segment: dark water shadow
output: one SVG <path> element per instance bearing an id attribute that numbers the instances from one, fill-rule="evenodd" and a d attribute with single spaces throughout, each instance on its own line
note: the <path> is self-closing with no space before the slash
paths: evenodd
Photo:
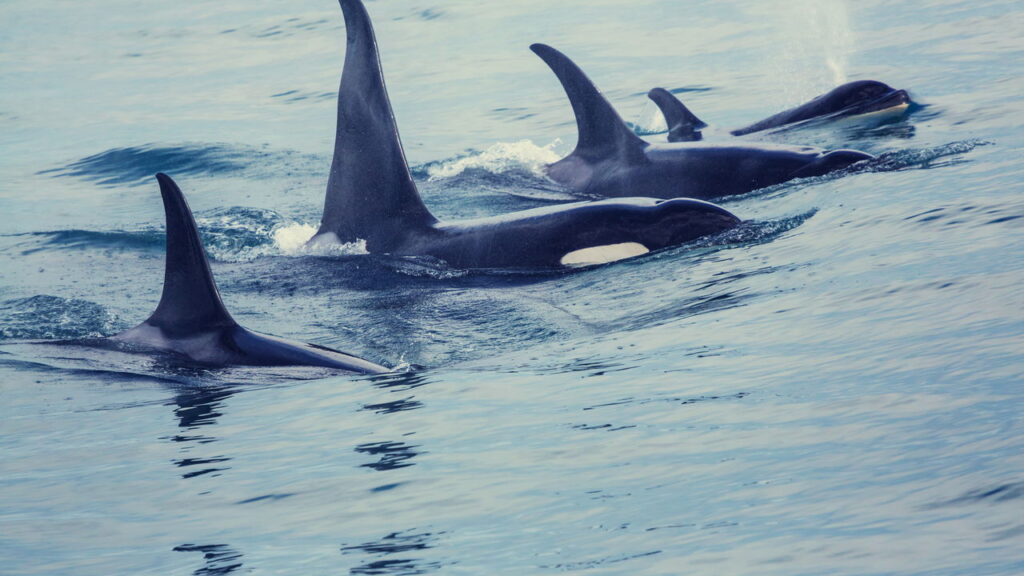
<path id="1" fill-rule="evenodd" d="M 409 392 L 430 383 L 426 374 L 418 371 L 400 372 L 372 377 L 369 382 L 375 387 L 403 397 L 392 401 L 363 404 L 361 410 L 384 415 L 420 409 L 424 407 L 423 403 L 415 399 L 415 395 L 408 395 Z"/>
<path id="2" fill-rule="evenodd" d="M 364 554 L 374 558 L 350 570 L 351 575 L 361 575 L 415 576 L 435 572 L 444 566 L 438 562 L 430 562 L 416 558 L 390 558 L 397 555 L 408 556 L 417 552 L 422 552 L 436 547 L 438 538 L 445 532 L 417 532 L 413 530 L 389 533 L 378 540 L 354 545 L 342 545 L 340 550 L 343 555 Z"/>
<path id="3" fill-rule="evenodd" d="M 921 507 L 927 510 L 978 504 L 1004 504 L 1018 500 L 1024 499 L 1024 481 L 1010 482 L 987 488 L 972 489 L 959 496 L 948 500 L 935 502 Z"/>
<path id="4" fill-rule="evenodd" d="M 172 549 L 176 552 L 202 553 L 205 565 L 193 572 L 193 576 L 221 576 L 237 572 L 244 566 L 240 559 L 244 556 L 227 545 L 218 544 L 208 545 L 183 544 Z"/>
<path id="5" fill-rule="evenodd" d="M 173 460 L 172 464 L 179 469 L 182 479 L 188 479 L 204 476 L 217 477 L 231 468 L 227 464 L 232 461 L 231 457 L 222 454 L 208 455 L 197 455 L 193 453 L 202 447 L 219 441 L 216 437 L 204 432 L 215 424 L 222 415 L 226 401 L 236 394 L 239 390 L 228 387 L 202 387 L 200 388 L 181 388 L 167 405 L 174 406 L 174 414 L 181 432 L 173 436 L 161 438 L 178 444 L 183 457 Z"/>
<path id="6" fill-rule="evenodd" d="M 355 452 L 365 454 L 377 459 L 377 461 L 359 465 L 362 467 L 369 468 L 379 472 L 385 472 L 413 466 L 416 464 L 411 460 L 425 452 L 416 450 L 419 446 L 396 441 L 385 441 L 361 444 L 355 447 Z"/>

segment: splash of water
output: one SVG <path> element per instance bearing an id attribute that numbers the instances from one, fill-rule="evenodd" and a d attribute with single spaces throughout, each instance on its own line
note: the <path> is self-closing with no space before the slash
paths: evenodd
<path id="1" fill-rule="evenodd" d="M 293 223 L 277 227 L 272 234 L 274 248 L 282 254 L 292 256 L 308 255 L 327 256 L 356 255 L 364 255 L 368 254 L 365 240 L 358 240 L 354 242 L 337 244 L 327 242 L 317 243 L 311 245 L 307 244 L 317 231 L 317 227 L 303 223 Z"/>
<path id="2" fill-rule="evenodd" d="M 543 167 L 558 160 L 562 157 L 555 149 L 561 142 L 557 140 L 545 146 L 538 146 L 528 139 L 510 143 L 499 142 L 482 152 L 476 153 L 449 161 L 428 165 L 427 172 L 429 179 L 433 181 L 455 177 L 469 170 L 476 169 L 499 174 L 519 170 L 524 170 L 538 176 L 543 176 Z"/>
<path id="3" fill-rule="evenodd" d="M 311 225 L 300 223 L 293 223 L 293 224 L 282 226 L 273 231 L 273 241 L 275 245 L 282 253 L 289 254 L 295 254 L 300 252 L 310 238 L 311 239 L 318 229 Z"/>

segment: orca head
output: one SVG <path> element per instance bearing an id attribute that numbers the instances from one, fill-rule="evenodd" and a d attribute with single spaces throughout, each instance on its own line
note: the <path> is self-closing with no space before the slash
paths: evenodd
<path id="1" fill-rule="evenodd" d="M 714 235 L 733 228 L 742 223 L 740 219 L 723 208 L 712 203 L 686 198 L 663 200 L 638 197 L 622 199 L 610 202 L 597 202 L 586 208 L 604 216 L 598 233 L 591 229 L 583 230 L 576 243 L 577 247 L 561 256 L 560 265 L 573 267 L 604 264 L 645 254 L 651 251 L 681 245 L 702 237 Z"/>
<path id="2" fill-rule="evenodd" d="M 830 108 L 845 115 L 860 115 L 908 105 L 912 102 L 909 95 L 905 90 L 897 90 L 884 83 L 871 80 L 850 82 L 838 87 L 825 96 Z"/>
<path id="3" fill-rule="evenodd" d="M 912 102 L 908 93 L 904 90 L 897 90 L 881 82 L 870 80 L 861 80 L 844 84 L 803 104 L 776 114 L 744 127 L 732 130 L 731 134 L 738 136 L 806 121 L 833 120 L 842 117 L 851 117 L 883 112 L 901 112 L 909 108 Z"/>
<path id="4" fill-rule="evenodd" d="M 792 178 L 801 178 L 819 176 L 835 171 L 843 169 L 862 161 L 871 160 L 875 158 L 872 154 L 850 149 L 840 149 L 822 153 L 811 162 L 798 170 L 792 176 Z"/>
<path id="5" fill-rule="evenodd" d="M 649 250 L 653 250 L 683 244 L 701 237 L 717 234 L 733 228 L 741 223 L 740 219 L 724 208 L 709 202 L 688 198 L 676 198 L 664 200 L 658 200 L 647 198 L 633 198 L 620 201 L 628 204 L 628 208 L 615 217 L 616 224 L 611 226 L 627 230 L 629 235 Z"/>
<path id="6" fill-rule="evenodd" d="M 712 203 L 688 198 L 676 198 L 657 201 L 652 209 L 655 218 L 647 232 L 649 236 L 658 238 L 661 242 L 661 247 L 673 246 L 691 241 L 701 237 L 717 234 L 733 228 L 742 223 L 741 219 L 722 207 Z"/>

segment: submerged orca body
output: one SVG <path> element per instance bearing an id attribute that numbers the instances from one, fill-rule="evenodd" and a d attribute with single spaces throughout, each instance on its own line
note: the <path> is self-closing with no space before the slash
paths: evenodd
<path id="1" fill-rule="evenodd" d="M 802 105 L 779 113 L 745 127 L 732 130 L 731 135 L 738 136 L 795 125 L 813 120 L 826 120 L 831 121 L 850 118 L 880 118 L 885 120 L 905 113 L 912 103 L 906 90 L 897 90 L 881 82 L 866 80 L 847 83 Z M 688 142 L 702 140 L 701 130 L 708 125 L 700 120 L 674 95 L 663 88 L 654 88 L 647 95 L 658 106 L 666 120 L 668 127 L 668 142 Z"/>
<path id="2" fill-rule="evenodd" d="M 165 274 L 162 298 L 154 313 L 145 321 L 137 326 L 109 338 L 112 342 L 147 351 L 171 352 L 203 365 L 310 366 L 334 368 L 363 373 L 381 373 L 389 371 L 382 366 L 324 347 L 290 341 L 249 331 L 241 326 L 230 316 L 221 299 L 206 258 L 193 216 L 178 186 L 165 174 L 157 174 L 165 207 L 167 244 Z"/>
<path id="3" fill-rule="evenodd" d="M 551 267 L 608 262 L 683 243 L 736 226 L 740 221 L 726 210 L 712 204 L 692 199 L 656 200 L 648 197 L 578 203 L 543 208 L 470 221 L 440 222 L 425 207 L 410 173 L 383 79 L 377 46 L 369 15 L 360 0 L 339 0 L 346 21 L 347 47 L 339 94 L 336 142 L 321 225 L 310 245 L 364 242 L 369 252 L 406 256 L 432 256 L 460 268 Z"/>
<path id="4" fill-rule="evenodd" d="M 870 80 L 863 80 L 846 83 L 801 105 L 774 115 L 745 127 L 732 130 L 731 134 L 738 136 L 798 123 L 813 119 L 825 119 L 832 120 L 851 117 L 871 115 L 894 115 L 903 114 L 911 105 L 910 95 L 904 90 L 895 89 L 881 82 Z"/>
<path id="5" fill-rule="evenodd" d="M 873 157 L 867 153 L 851 150 L 828 151 L 817 148 L 755 143 L 706 144 L 692 141 L 663 144 L 645 142 L 633 132 L 580 68 L 562 53 L 546 45 L 534 44 L 530 48 L 546 62 L 559 79 L 569 98 L 576 117 L 579 134 L 577 147 L 569 156 L 548 166 L 547 173 L 551 179 L 575 192 L 592 197 L 611 197 L 641 194 L 664 198 L 684 196 L 705 199 L 741 194 L 796 178 L 821 175 Z M 683 123 L 696 118 L 687 111 L 679 114 Z"/>

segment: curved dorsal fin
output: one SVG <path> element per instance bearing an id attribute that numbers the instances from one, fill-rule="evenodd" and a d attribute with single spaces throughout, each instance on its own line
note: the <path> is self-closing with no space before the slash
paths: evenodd
<path id="1" fill-rule="evenodd" d="M 708 126 L 693 114 L 680 100 L 667 90 L 659 87 L 649 91 L 648 96 L 659 108 L 664 116 L 669 129 L 668 142 L 695 141 L 701 139 L 700 130 Z"/>
<path id="2" fill-rule="evenodd" d="M 570 101 L 575 114 L 579 132 L 577 146 L 573 154 L 589 158 L 596 158 L 618 155 L 629 157 L 642 157 L 642 149 L 648 145 L 629 128 L 612 106 L 580 68 L 564 54 L 549 46 L 537 43 L 530 46 L 531 50 L 544 60 L 559 79 Z"/>
<path id="3" fill-rule="evenodd" d="M 335 233 L 342 242 L 365 239 L 370 251 L 386 251 L 411 229 L 427 227 L 436 222 L 423 203 L 409 170 L 385 86 L 373 29 L 365 8 L 360 0 L 339 0 L 345 21 L 347 41 L 345 61 L 339 90 L 336 141 L 327 190 L 324 212 L 319 233 Z"/>
<path id="4" fill-rule="evenodd" d="M 172 179 L 164 174 L 160 173 L 155 176 L 159 182 L 166 216 L 166 260 L 163 293 L 159 304 L 147 323 L 175 333 L 184 333 L 235 325 L 234 321 L 224 306 L 215 283 L 190 209 L 180 189 Z"/>

